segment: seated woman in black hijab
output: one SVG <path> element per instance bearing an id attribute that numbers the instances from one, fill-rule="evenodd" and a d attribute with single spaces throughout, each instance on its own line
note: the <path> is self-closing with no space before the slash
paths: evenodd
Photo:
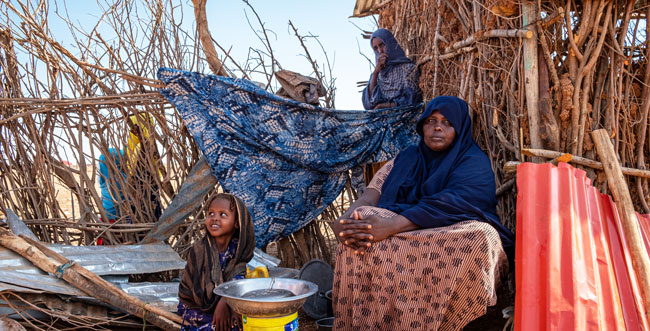
<path id="1" fill-rule="evenodd" d="M 342 242 L 338 251 L 334 285 L 335 327 L 340 330 L 393 329 L 411 328 L 424 330 L 461 329 L 469 322 L 485 313 L 487 306 L 496 304 L 495 286 L 507 269 L 507 257 L 513 250 L 512 233 L 501 224 L 497 215 L 494 175 L 487 155 L 478 148 L 471 135 L 471 123 L 467 104 L 457 97 L 440 96 L 429 102 L 416 127 L 417 133 L 422 137 L 418 145 L 409 147 L 388 163 L 376 174 L 365 193 L 353 204 L 334 226 L 335 232 Z"/>

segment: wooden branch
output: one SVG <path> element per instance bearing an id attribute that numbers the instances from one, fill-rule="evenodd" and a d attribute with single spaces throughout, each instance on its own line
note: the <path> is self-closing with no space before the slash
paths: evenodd
<path id="1" fill-rule="evenodd" d="M 650 61 L 648 61 L 650 54 L 650 47 L 646 46 L 646 50 L 645 59 L 646 59 L 645 72 L 643 78 L 643 86 L 641 114 L 635 136 L 637 141 L 636 151 L 637 163 L 636 167 L 645 167 L 645 153 L 644 153 L 647 129 L 648 125 L 648 117 L 650 109 L 650 86 L 647 85 L 650 83 Z M 637 193 L 644 209 L 646 213 L 650 211 L 648 204 L 646 201 L 645 194 L 641 181 L 637 181 Z M 650 32 L 650 26 L 646 25 L 646 37 Z M 646 10 L 646 15 L 650 15 L 650 5 Z"/>
<path id="2" fill-rule="evenodd" d="M 637 277 L 641 292 L 643 307 L 640 307 L 642 313 L 650 320 L 650 259 L 646 250 L 640 230 L 639 221 L 634 208 L 629 191 L 622 172 L 616 153 L 610 140 L 607 131 L 603 129 L 592 131 L 592 135 L 598 154 L 604 165 L 604 170 L 606 174 L 608 185 L 616 203 L 619 214 L 625 240 L 628 244 L 628 248 Z"/>
<path id="3" fill-rule="evenodd" d="M 224 67 L 217 56 L 208 27 L 206 13 L 206 0 L 192 0 L 194 8 L 195 17 L 197 25 L 197 29 L 199 36 L 208 64 L 215 75 L 224 76 L 228 77 L 229 76 Z"/>
<path id="4" fill-rule="evenodd" d="M 540 157 L 548 159 L 553 159 L 565 156 L 566 153 L 559 152 L 540 149 L 530 149 L 522 148 L 522 154 L 533 157 Z M 571 159 L 566 161 L 567 162 L 578 164 L 584 166 L 595 169 L 604 170 L 603 163 L 582 157 L 571 155 Z M 632 168 L 622 167 L 623 174 L 633 176 L 646 178 L 650 178 L 650 171 Z"/>
<path id="5" fill-rule="evenodd" d="M 127 72 L 113 69 L 91 64 L 83 61 L 79 61 L 78 65 L 92 68 L 109 73 L 118 74 L 123 78 L 127 80 L 151 87 L 158 88 L 164 87 L 166 85 L 163 82 L 157 79 L 148 78 L 128 73 Z"/>
<path id="6" fill-rule="evenodd" d="M 545 61 L 553 82 L 553 90 L 558 93 L 560 86 L 559 77 L 553 60 L 551 54 L 546 37 L 544 34 L 544 30 L 541 23 L 537 23 L 537 30 Z M 562 7 L 558 8 L 562 10 Z"/>
<path id="7" fill-rule="evenodd" d="M 540 136 L 539 89 L 538 58 L 537 43 L 536 38 L 531 39 L 525 39 L 523 42 L 524 50 L 523 54 L 524 68 L 524 85 L 531 146 L 534 148 L 542 148 L 542 140 Z M 521 5 L 522 17 L 522 24 L 529 27 L 529 31 L 534 34 L 533 29 L 536 27 L 533 25 L 529 26 L 531 22 L 535 21 L 538 15 L 535 2 L 528 0 L 524 0 Z"/>
<path id="8" fill-rule="evenodd" d="M 541 28 L 545 29 L 554 24 L 558 21 L 562 19 L 564 15 L 564 9 L 563 7 L 559 7 L 555 12 L 541 20 L 537 21 L 537 23 Z"/>
<path id="9" fill-rule="evenodd" d="M 552 103 L 549 82 L 549 71 L 544 58 L 545 51 L 541 48 L 538 47 L 538 84 L 539 93 L 538 91 L 539 103 L 538 102 L 539 119 L 538 128 L 540 136 L 541 142 L 544 148 L 552 150 L 559 150 L 560 131 L 552 108 Z M 559 79 L 555 88 L 559 88 Z M 544 36 L 540 34 L 540 40 L 544 38 Z"/>
<path id="10" fill-rule="evenodd" d="M 305 52 L 305 56 L 312 66 L 313 71 L 321 85 L 325 86 L 325 83 L 323 78 L 321 74 L 318 70 L 316 61 L 314 61 L 309 52 L 308 49 L 304 43 L 304 37 L 300 36 L 297 30 L 293 24 L 291 20 L 289 20 L 289 24 L 292 29 L 293 30 L 295 35 L 298 39 L 302 47 Z"/>
<path id="11" fill-rule="evenodd" d="M 442 8 L 441 4 L 441 0 L 437 0 L 436 13 L 437 16 L 436 21 L 436 25 L 434 37 L 433 46 L 434 56 L 433 54 L 434 64 L 432 95 L 439 95 L 439 87 L 438 78 L 440 50 L 439 51 L 438 43 L 442 38 L 440 32 L 442 20 L 441 10 Z"/>
<path id="12" fill-rule="evenodd" d="M 177 323 L 182 324 L 183 320 L 181 316 L 175 314 L 150 305 L 126 293 L 111 283 L 105 280 L 94 273 L 77 264 L 73 264 L 70 268 L 71 268 L 92 282 L 108 290 L 112 294 L 138 307 L 140 307 L 154 314 L 159 315 Z M 66 257 L 50 249 L 41 243 L 23 235 L 18 236 L 43 252 L 47 256 L 55 260 L 62 265 L 71 262 Z"/>
<path id="13" fill-rule="evenodd" d="M 470 47 L 465 47 L 439 56 L 439 59 L 444 60 L 450 59 L 459 55 L 466 53 L 472 52 L 477 50 L 476 46 L 468 46 Z M 429 59 L 430 60 L 433 58 Z"/>
<path id="14" fill-rule="evenodd" d="M 467 38 L 465 40 L 459 41 L 453 44 L 445 49 L 445 53 L 449 53 L 461 48 L 468 46 L 474 43 L 485 39 L 492 38 L 519 38 L 530 39 L 534 36 L 534 32 L 530 30 L 512 29 L 496 29 L 483 32 L 478 32 Z"/>
<path id="15" fill-rule="evenodd" d="M 570 11 L 571 13 L 570 5 L 570 1 L 567 1 L 567 10 L 564 10 L 565 14 L 565 26 L 567 27 L 568 31 L 567 35 L 569 40 L 570 49 L 569 56 L 575 56 L 579 61 L 583 61 L 583 55 L 579 50 L 574 39 L 573 32 L 571 28 L 572 24 L 571 23 L 571 18 Z"/>
<path id="16" fill-rule="evenodd" d="M 516 182 L 516 178 L 511 178 L 511 179 L 507 181 L 499 187 L 498 187 L 496 191 L 496 195 L 497 197 L 500 196 L 505 193 L 513 187 Z"/>
<path id="17" fill-rule="evenodd" d="M 79 112 L 79 108 L 90 106 L 100 108 L 126 107 L 140 105 L 146 105 L 167 104 L 170 102 L 157 92 L 150 93 L 127 94 L 119 95 L 113 95 L 75 99 L 68 99 L 54 100 L 48 99 L 26 98 L 19 99 L 11 98 L 0 98 L 0 107 L 5 106 L 19 108 L 20 112 L 5 119 L 0 120 L 0 126 L 16 119 L 36 114 L 49 113 L 55 111 L 62 111 Z"/>
<path id="18" fill-rule="evenodd" d="M 607 9 L 601 33 L 595 50 L 591 53 L 587 53 L 587 57 L 593 54 L 596 56 L 591 56 L 589 60 L 584 67 L 585 71 L 589 72 L 588 79 L 589 88 L 585 87 L 585 91 L 582 92 L 582 101 L 580 104 L 581 109 L 580 114 L 578 130 L 577 149 L 577 153 L 581 156 L 583 148 L 586 118 L 588 114 L 587 105 L 588 101 L 587 100 L 588 95 L 587 91 L 591 90 L 591 85 L 593 85 L 593 73 L 592 69 L 599 58 L 598 54 L 600 54 L 605 38 L 607 35 L 608 25 L 610 22 L 611 14 L 613 3 L 607 4 Z M 583 76 L 579 74 L 579 78 Z M 598 22 L 600 19 L 598 16 Z"/>
<path id="19" fill-rule="evenodd" d="M 63 258 L 58 261 L 49 257 L 37 247 L 31 244 L 24 239 L 14 235 L 8 230 L 0 228 L 0 244 L 22 256 L 44 271 L 52 274 L 57 275 L 69 283 L 92 297 L 94 297 L 134 315 L 145 319 L 154 325 L 166 330 L 177 330 L 181 327 L 172 320 L 145 310 L 145 304 L 136 298 L 125 300 L 124 296 L 116 296 L 115 291 L 122 291 L 111 285 L 105 288 L 104 284 L 96 282 L 93 277 L 87 278 L 84 274 L 91 273 L 87 270 L 83 274 L 79 272 L 83 267 L 76 265 L 69 265 L 69 260 Z"/>

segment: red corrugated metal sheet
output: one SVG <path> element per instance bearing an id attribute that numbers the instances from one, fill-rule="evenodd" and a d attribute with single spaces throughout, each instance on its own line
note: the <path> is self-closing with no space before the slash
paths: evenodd
<path id="1" fill-rule="evenodd" d="M 524 163 L 519 166 L 517 172 L 517 222 L 515 267 L 516 287 L 515 310 L 515 330 L 648 330 L 648 322 L 640 311 L 641 304 L 638 284 L 635 276 L 615 205 L 609 196 L 598 192 L 584 172 L 564 163 L 557 165 Z M 650 215 L 638 215 L 647 251 L 650 251 Z"/>

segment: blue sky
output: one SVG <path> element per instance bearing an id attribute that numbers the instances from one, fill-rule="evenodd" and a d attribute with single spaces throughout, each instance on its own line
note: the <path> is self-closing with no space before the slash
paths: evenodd
<path id="1" fill-rule="evenodd" d="M 269 34 L 275 55 L 283 68 L 312 76 L 313 70 L 308 61 L 302 56 L 303 50 L 288 23 L 290 19 L 301 35 L 312 34 L 318 37 L 326 51 L 333 69 L 332 75 L 336 80 L 336 109 L 362 109 L 361 96 L 355 82 L 367 80 L 372 69 L 368 61 L 360 51 L 369 58 L 374 59 L 368 40 L 361 38 L 361 28 L 370 32 L 377 27 L 374 18 L 349 18 L 356 3 L 351 0 L 317 1 L 299 0 L 271 1 L 267 0 L 250 0 L 251 4 L 255 9 L 268 30 L 274 32 Z M 250 48 L 264 49 L 263 44 L 255 35 L 246 18 L 246 13 L 254 29 L 261 31 L 259 24 L 248 6 L 242 0 L 208 0 L 207 13 L 210 31 L 213 37 L 224 49 L 230 49 L 230 55 L 240 63 L 245 61 Z M 74 22 L 89 29 L 96 23 L 102 12 L 94 1 L 83 2 L 77 1 L 66 1 L 68 13 Z M 183 0 L 184 29 L 189 31 L 195 28 L 191 1 Z M 66 46 L 72 45 L 72 40 L 66 40 L 67 26 L 53 24 L 53 19 L 50 26 L 57 41 Z M 311 39 L 307 44 L 311 54 L 324 70 L 325 57 L 319 45 Z M 63 3 L 58 2 L 59 11 L 63 11 Z M 262 80 L 262 77 L 253 77 L 254 80 Z"/>
<path id="2" fill-rule="evenodd" d="M 368 40 L 361 38 L 361 31 L 355 25 L 370 31 L 376 28 L 374 20 L 370 18 L 348 18 L 352 13 L 355 2 L 350 0 L 320 1 L 277 1 L 259 0 L 250 2 L 265 23 L 266 28 L 276 32 L 271 37 L 276 38 L 274 51 L 284 69 L 292 70 L 306 74 L 313 72 L 309 63 L 301 55 L 303 51 L 287 22 L 291 20 L 302 36 L 309 33 L 317 36 L 327 52 L 330 62 L 333 66 L 333 75 L 336 80 L 336 106 L 340 109 L 362 109 L 361 98 L 356 85 L 357 81 L 367 80 L 372 70 L 366 58 L 359 53 L 360 49 L 368 58 L 375 59 Z M 225 48 L 232 46 L 233 57 L 244 59 L 249 46 L 261 47 L 261 44 L 248 25 L 244 11 L 249 9 L 241 0 L 207 1 L 208 20 L 213 38 Z M 308 45 L 311 55 L 318 58 L 321 65 L 325 59 L 320 48 L 315 41 L 308 41 Z M 252 13 L 248 15 L 257 30 L 257 23 Z"/>

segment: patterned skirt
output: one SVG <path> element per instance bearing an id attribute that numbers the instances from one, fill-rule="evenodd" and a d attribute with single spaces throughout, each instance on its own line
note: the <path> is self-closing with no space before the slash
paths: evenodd
<path id="1" fill-rule="evenodd" d="M 214 331 L 216 327 L 212 324 L 213 314 L 204 312 L 198 309 L 194 309 L 187 307 L 184 303 L 180 302 L 177 308 L 177 314 L 183 318 L 183 322 L 180 331 Z M 231 331 L 238 331 L 242 330 L 241 321 L 241 316 L 232 311 Z"/>
<path id="2" fill-rule="evenodd" d="M 402 329 L 425 330 L 457 330 L 486 312 L 486 308 L 496 304 L 496 286 L 507 270 L 507 260 L 497 231 L 487 223 L 475 221 L 467 221 L 445 227 L 400 233 L 375 244 L 362 256 L 355 255 L 353 251 L 341 244 L 338 249 L 333 296 L 335 320 L 334 330 L 398 330 Z M 374 207 L 359 207 L 362 216 L 377 215 L 385 217 L 395 216 L 394 212 Z"/>

